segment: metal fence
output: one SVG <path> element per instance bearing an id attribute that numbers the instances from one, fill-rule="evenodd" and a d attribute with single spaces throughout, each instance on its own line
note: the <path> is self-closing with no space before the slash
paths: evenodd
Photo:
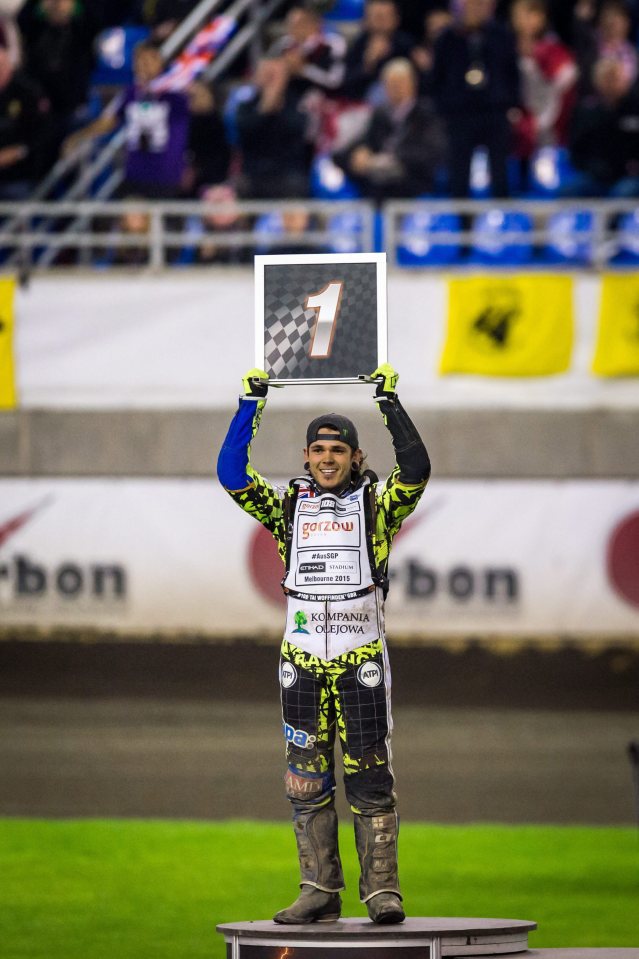
<path id="1" fill-rule="evenodd" d="M 598 270 L 612 266 L 639 267 L 639 201 L 560 202 L 556 201 L 391 201 L 378 210 L 368 201 L 291 200 L 272 202 L 160 202 L 136 200 L 123 202 L 85 201 L 0 203 L 0 262 L 25 276 L 48 269 L 102 269 L 118 266 L 151 270 L 212 264 L 249 263 L 254 253 L 283 252 L 349 252 L 386 250 L 392 266 L 428 270 L 480 268 L 577 268 Z"/>

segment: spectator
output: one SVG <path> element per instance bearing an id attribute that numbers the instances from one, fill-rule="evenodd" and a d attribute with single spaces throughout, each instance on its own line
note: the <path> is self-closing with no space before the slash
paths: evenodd
<path id="1" fill-rule="evenodd" d="M 168 38 L 182 20 L 197 6 L 198 0 L 159 0 L 148 7 L 150 15 L 146 18 L 151 28 L 151 41 L 156 44 L 161 44 Z"/>
<path id="2" fill-rule="evenodd" d="M 220 184 L 228 178 L 231 155 L 230 147 L 226 139 L 224 121 L 216 108 L 214 92 L 210 86 L 201 79 L 193 80 L 187 91 L 189 108 L 189 121 L 187 155 L 187 163 L 183 180 L 184 193 L 196 197 L 206 185 Z"/>
<path id="3" fill-rule="evenodd" d="M 631 84 L 637 79 L 638 57 L 637 47 L 630 40 L 632 21 L 630 11 L 626 3 L 621 0 L 605 0 L 600 9 L 598 21 L 598 57 L 619 60 Z"/>
<path id="4" fill-rule="evenodd" d="M 507 162 L 512 143 L 511 111 L 520 104 L 520 83 L 514 34 L 507 27 L 493 19 L 494 0 L 460 0 L 461 10 L 458 20 L 441 34 L 435 45 L 432 79 L 432 90 L 438 109 L 446 124 L 449 147 L 450 189 L 455 198 L 468 197 L 471 161 L 474 149 L 482 145 L 487 148 L 493 196 L 500 197 L 508 196 Z"/>
<path id="5" fill-rule="evenodd" d="M 410 36 L 399 30 L 399 13 L 394 0 L 367 0 L 362 31 L 357 37 L 348 51 L 346 58 L 346 73 L 342 92 L 344 96 L 354 100 L 361 100 L 369 98 L 383 68 L 390 60 L 410 56 L 414 42 Z"/>
<path id="6" fill-rule="evenodd" d="M 573 41 L 581 76 L 580 89 L 582 93 L 592 93 L 594 88 L 592 82 L 594 66 L 598 59 L 605 57 L 620 60 L 633 83 L 636 78 L 638 69 L 638 53 L 630 38 L 632 30 L 632 16 L 630 8 L 623 0 L 606 0 L 598 7 L 594 0 L 582 0 L 576 5 L 573 27 Z"/>
<path id="7" fill-rule="evenodd" d="M 333 157 L 352 179 L 364 195 L 380 200 L 389 197 L 413 197 L 432 190 L 436 171 L 444 157 L 444 140 L 439 121 L 429 103 L 417 101 L 417 80 L 414 68 L 408 59 L 398 58 L 387 63 L 382 72 L 382 77 L 387 103 L 375 109 L 364 137 Z"/>
<path id="8" fill-rule="evenodd" d="M 286 17 L 284 34 L 274 43 L 269 52 L 269 56 L 282 57 L 286 62 L 289 74 L 289 90 L 299 98 L 312 89 L 318 89 L 330 95 L 336 92 L 342 85 L 344 78 L 344 60 L 346 53 L 346 42 L 340 33 L 324 31 L 320 14 L 314 9 L 299 5 L 290 10 Z"/>
<path id="9" fill-rule="evenodd" d="M 399 13 L 401 30 L 408 34 L 418 43 L 422 42 L 424 30 L 424 24 L 429 15 L 433 12 L 450 11 L 450 0 L 395 0 Z"/>
<path id="10" fill-rule="evenodd" d="M 163 62 L 161 52 L 150 41 L 144 41 L 136 46 L 133 59 L 134 83 L 90 125 L 67 138 L 63 151 L 68 152 L 75 148 L 82 140 L 111 133 L 122 120 L 126 131 L 125 179 L 119 191 L 120 196 L 133 194 L 152 199 L 180 197 L 185 173 L 189 120 L 186 96 L 180 92 L 155 92 L 153 83 L 162 72 Z"/>
<path id="11" fill-rule="evenodd" d="M 12 55 L 6 46 L 0 46 L 0 200 L 23 200 L 30 194 L 39 176 L 44 172 L 42 168 L 43 145 L 47 142 L 49 135 L 49 106 L 38 85 L 15 67 L 12 61 Z"/>
<path id="12" fill-rule="evenodd" d="M 29 73 L 41 86 L 50 101 L 50 114 L 55 138 L 54 147 L 56 155 L 63 138 L 71 131 L 75 114 L 87 101 L 91 74 L 95 59 L 93 43 L 101 24 L 88 8 L 72 0 L 40 0 L 35 4 L 26 5 L 19 18 L 23 41 L 25 66 Z"/>
<path id="13" fill-rule="evenodd" d="M 453 15 L 446 7 L 435 7 L 427 13 L 424 19 L 424 30 L 422 39 L 413 49 L 411 56 L 412 61 L 418 71 L 420 96 L 431 96 L 431 78 L 434 54 L 434 48 L 436 40 L 444 30 L 453 23 Z"/>
<path id="14" fill-rule="evenodd" d="M 578 103 L 571 122 L 569 142 L 571 161 L 577 171 L 561 190 L 562 196 L 573 196 L 630 198 L 639 196 L 639 98 L 637 87 L 632 87 L 622 62 L 603 58 L 595 64 L 593 80 L 595 92 Z"/>
<path id="15" fill-rule="evenodd" d="M 517 40 L 522 81 L 522 114 L 516 125 L 517 152 L 524 160 L 528 160 L 535 149 L 541 146 L 566 143 L 568 121 L 574 104 L 578 71 L 573 55 L 548 28 L 548 18 L 545 0 L 514 0 L 511 9 L 511 17 Z"/>
<path id="16" fill-rule="evenodd" d="M 261 199 L 307 196 L 309 191 L 309 174 L 311 150 L 306 137 L 308 120 L 306 114 L 300 109 L 295 96 L 288 88 L 289 75 L 287 65 L 283 58 L 265 58 L 258 62 L 255 75 L 255 90 L 251 98 L 239 104 L 236 119 L 242 163 L 239 191 L 242 197 Z"/>
<path id="17" fill-rule="evenodd" d="M 23 5 L 24 0 L 3 0 L 0 4 L 0 45 L 6 47 L 9 52 L 12 64 L 17 70 L 22 64 L 22 44 L 21 35 L 17 25 L 16 19 Z"/>
<path id="18" fill-rule="evenodd" d="M 237 264 L 249 262 L 252 258 L 252 250 L 245 246 L 220 242 L 225 236 L 248 230 L 247 220 L 237 208 L 237 198 L 235 190 L 228 184 L 219 184 L 206 188 L 201 194 L 201 200 L 205 203 L 223 204 L 224 208 L 217 211 L 206 211 L 196 224 L 186 224 L 193 236 L 204 237 L 203 243 L 198 244 L 195 260 L 199 264 Z"/>

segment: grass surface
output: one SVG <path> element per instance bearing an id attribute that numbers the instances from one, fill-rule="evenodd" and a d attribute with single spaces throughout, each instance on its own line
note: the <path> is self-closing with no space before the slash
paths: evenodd
<path id="1" fill-rule="evenodd" d="M 0 953 L 4 959 L 194 959 L 223 956 L 223 941 L 213 930 L 218 922 L 267 918 L 296 896 L 296 859 L 292 830 L 287 825 L 237 821 L 203 823 L 197 822 L 111 820 L 54 821 L 0 819 Z M 539 922 L 539 931 L 531 935 L 532 946 L 638 946 L 639 839 L 631 828 L 504 826 L 446 826 L 403 824 L 400 840 L 400 861 L 407 913 L 414 916 L 466 916 L 531 919 Z M 357 875 L 351 829 L 346 825 L 340 837 L 348 888 L 344 896 L 344 915 L 364 916 L 364 908 L 357 899 Z"/>

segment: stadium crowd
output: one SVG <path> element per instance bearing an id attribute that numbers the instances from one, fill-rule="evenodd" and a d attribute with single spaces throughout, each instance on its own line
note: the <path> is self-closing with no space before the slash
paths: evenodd
<path id="1" fill-rule="evenodd" d="M 6 0 L 0 6 L 0 200 L 23 200 L 58 157 L 125 124 L 125 177 L 118 191 L 119 198 L 301 198 L 310 195 L 313 164 L 327 154 L 342 169 L 355 194 L 380 201 L 390 197 L 470 196 L 471 161 L 478 146 L 485 148 L 493 197 L 509 197 L 515 188 L 524 191 L 531 159 L 542 146 L 562 148 L 570 162 L 560 190 L 566 196 L 639 197 L 639 52 L 637 46 L 638 0 L 364 0 L 361 20 L 347 25 L 328 18 L 332 0 L 290 1 L 262 34 L 262 54 L 255 60 L 245 57 L 213 86 L 195 77 L 183 90 L 156 84 L 167 68 L 160 47 L 198 0 Z M 93 82 L 97 40 L 104 28 L 124 23 L 142 25 L 148 36 L 134 48 L 132 82 L 120 91 L 104 90 L 106 106 L 96 113 Z M 212 232 L 230 227 L 225 217 L 209 225 Z"/>

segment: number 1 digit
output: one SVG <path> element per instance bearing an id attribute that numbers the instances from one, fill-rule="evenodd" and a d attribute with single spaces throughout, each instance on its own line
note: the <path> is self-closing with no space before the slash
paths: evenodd
<path id="1" fill-rule="evenodd" d="M 343 281 L 331 281 L 321 290 L 307 296 L 304 309 L 313 309 L 318 311 L 309 352 L 310 358 L 326 358 L 330 356 L 337 318 L 340 309 L 343 286 Z"/>

